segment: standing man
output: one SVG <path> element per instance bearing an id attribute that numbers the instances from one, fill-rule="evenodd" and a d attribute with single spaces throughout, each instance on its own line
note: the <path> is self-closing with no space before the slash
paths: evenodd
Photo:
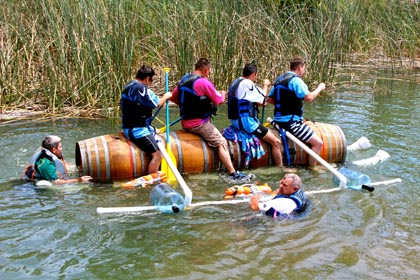
<path id="1" fill-rule="evenodd" d="M 56 184 L 62 184 L 78 182 L 87 182 L 93 178 L 90 176 L 82 176 L 79 178 L 69 178 L 66 163 L 64 160 L 62 153 L 62 147 L 61 138 L 51 134 L 43 139 L 41 148 L 35 153 L 25 171 L 25 179 L 30 180 L 44 180 L 51 181 Z"/>
<path id="2" fill-rule="evenodd" d="M 122 113 L 122 126 L 125 137 L 135 144 L 142 150 L 151 156 L 148 168 L 149 175 L 150 174 L 158 172 L 162 160 L 162 156 L 155 139 L 155 133 L 154 129 L 151 125 L 152 111 L 156 108 L 164 105 L 165 101 L 172 96 L 170 92 L 165 93 L 161 99 L 151 90 L 148 88 L 152 83 L 155 72 L 150 66 L 142 65 L 138 70 L 135 79 L 125 85 L 121 95 L 120 106 Z"/>
<path id="3" fill-rule="evenodd" d="M 290 173 L 286 173 L 280 182 L 278 190 L 276 196 L 272 199 L 264 202 L 260 202 L 261 194 L 253 195 L 250 201 L 250 206 L 252 210 L 259 211 L 263 212 L 265 215 L 275 217 L 273 218 L 282 217 L 286 217 L 291 214 L 296 213 L 300 213 L 304 211 L 310 203 L 305 194 L 301 188 L 302 184 L 301 178 L 296 174 Z"/>
<path id="4" fill-rule="evenodd" d="M 303 76 L 306 70 L 306 63 L 304 59 L 298 57 L 292 59 L 290 62 L 290 71 L 289 71 L 277 78 L 275 83 L 269 94 L 267 102 L 274 105 L 274 120 L 279 126 L 293 134 L 296 137 L 303 142 L 308 144 L 315 153 L 319 154 L 323 144 L 322 139 L 309 127 L 303 122 L 303 105 L 304 101 L 311 102 L 318 96 L 321 91 L 325 89 L 325 84 L 321 82 L 314 91 L 310 92 L 307 86 L 302 79 Z M 312 167 L 316 165 L 316 160 L 310 156 L 308 160 L 310 166 Z"/>
<path id="5" fill-rule="evenodd" d="M 234 169 L 227 147 L 227 141 L 216 127 L 211 122 L 211 117 L 216 111 L 216 106 L 224 102 L 226 94 L 225 90 L 218 92 L 212 82 L 208 79 L 210 72 L 210 62 L 205 58 L 201 58 L 196 62 L 194 72 L 186 75 L 182 78 L 172 93 L 172 97 L 170 100 L 179 105 L 180 113 L 182 120 L 181 124 L 184 130 L 201 136 L 207 143 L 211 147 L 216 149 L 221 162 L 226 168 L 229 175 L 229 181 L 239 183 L 249 181 L 255 176 L 251 174 L 247 175 Z"/>
<path id="6" fill-rule="evenodd" d="M 273 134 L 268 128 L 261 124 L 258 118 L 258 105 L 265 105 L 265 99 L 268 92 L 269 80 L 265 79 L 263 89 L 262 89 L 255 85 L 255 82 L 257 78 L 257 65 L 248 62 L 244 67 L 242 76 L 234 81 L 230 87 L 228 94 L 228 116 L 231 121 L 231 124 L 237 129 L 253 135 L 272 146 L 272 153 L 274 161 L 277 166 L 283 166 L 281 147 L 281 140 Z"/>

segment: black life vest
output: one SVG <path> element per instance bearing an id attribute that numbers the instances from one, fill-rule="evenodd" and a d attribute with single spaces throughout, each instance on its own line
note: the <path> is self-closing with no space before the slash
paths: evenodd
<path id="1" fill-rule="evenodd" d="M 134 90 L 138 90 L 142 92 L 146 92 L 148 90 L 146 86 L 134 80 L 125 86 L 123 90 L 121 95 L 120 106 L 122 113 L 122 125 L 123 129 L 128 128 L 141 127 L 145 127 L 149 125 L 152 114 L 153 109 L 143 105 L 139 102 L 136 102 L 131 99 L 129 93 Z"/>
<path id="2" fill-rule="evenodd" d="M 297 74 L 287 73 L 277 79 L 274 85 L 274 94 L 275 102 L 274 115 L 277 117 L 291 115 L 303 116 L 303 102 L 304 102 L 303 98 L 298 98 L 295 93 L 295 92 L 289 89 L 288 85 L 291 79 L 295 77 L 299 77 Z"/>
<path id="3" fill-rule="evenodd" d="M 215 104 L 206 96 L 197 96 L 193 88 L 195 82 L 202 77 L 198 75 L 192 73 L 184 76 L 180 81 L 178 85 L 179 95 L 179 105 L 181 118 L 185 120 L 193 119 L 197 118 L 204 119 L 212 115 L 216 115 L 217 108 Z"/>

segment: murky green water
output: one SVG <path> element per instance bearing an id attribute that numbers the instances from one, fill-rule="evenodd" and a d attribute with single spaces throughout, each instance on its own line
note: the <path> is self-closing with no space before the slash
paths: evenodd
<path id="1" fill-rule="evenodd" d="M 365 74 L 356 71 L 358 82 L 335 89 L 331 98 L 323 99 L 305 107 L 306 118 L 320 122 L 335 124 L 342 128 L 349 144 L 365 135 L 372 143 L 371 149 L 347 154 L 346 165 L 369 175 L 374 182 L 398 178 L 402 179 L 401 183 L 377 186 L 373 193 L 345 190 L 322 194 L 311 194 L 312 208 L 309 214 L 298 219 L 278 222 L 251 211 L 247 203 L 234 205 L 215 205 L 193 208 L 176 215 L 168 215 L 152 212 L 125 214 L 96 214 L 96 207 L 134 206 L 148 205 L 148 191 L 144 189 L 126 190 L 110 185 L 81 186 L 64 190 L 37 191 L 18 180 L 27 161 L 46 134 L 54 133 L 63 137 L 64 155 L 73 164 L 76 141 L 119 131 L 119 126 L 104 120 L 61 119 L 50 122 L 27 121 L 10 124 L 0 124 L 0 259 L 0 279 L 267 279 L 414 279 L 420 277 L 420 220 L 418 215 L 420 196 L 418 173 L 420 126 L 420 84 L 409 82 L 387 71 L 371 71 Z M 193 192 L 193 202 L 222 200 L 226 185 L 214 174 L 185 176 L 187 183 Z M 331 174 L 314 172 L 300 167 L 297 173 L 303 178 L 305 190 L 310 191 L 334 188 Z M 351 161 L 372 156 L 380 149 L 387 151 L 391 156 L 389 160 L 374 166 L 359 168 L 351 165 Z M 277 168 L 268 167 L 252 171 L 263 181 L 275 187 L 282 175 Z M 226 126 L 223 116 L 223 111 L 218 116 L 220 126 Z"/>

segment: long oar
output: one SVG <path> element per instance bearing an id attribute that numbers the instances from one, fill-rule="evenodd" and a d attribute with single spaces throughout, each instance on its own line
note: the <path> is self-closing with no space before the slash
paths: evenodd
<path id="1" fill-rule="evenodd" d="M 170 128 L 168 99 L 166 102 L 166 150 L 169 156 L 169 158 L 164 158 L 161 165 L 161 170 L 165 172 L 169 178 L 167 180 L 169 183 L 177 181 L 173 171 L 169 166 L 169 159 L 175 166 L 176 167 L 177 166 L 176 159 L 172 151 L 170 143 Z M 170 69 L 171 68 L 164 68 L 165 74 L 165 93 L 168 92 L 169 88 L 168 83 L 168 73 Z"/>

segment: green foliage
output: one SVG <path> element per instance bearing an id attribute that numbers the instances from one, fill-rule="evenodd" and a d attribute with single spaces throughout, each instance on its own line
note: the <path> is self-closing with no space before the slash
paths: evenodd
<path id="1" fill-rule="evenodd" d="M 315 1 L 263 0 L 250 1 L 230 0 L 207 1 L 167 0 L 158 1 L 136 0 L 51 0 L 27 1 L 9 0 L 4 3 L 0 18 L 0 107 L 22 106 L 26 104 L 39 103 L 53 112 L 59 112 L 65 106 L 105 109 L 117 106 L 121 88 L 134 74 L 137 68 L 143 63 L 151 65 L 163 76 L 162 67 L 171 66 L 170 81 L 171 88 L 182 75 L 193 70 L 194 63 L 200 57 L 208 57 L 213 64 L 212 79 L 218 88 L 226 89 L 234 78 L 240 75 L 243 64 L 252 60 L 259 66 L 261 78 L 273 80 L 288 68 L 288 60 L 295 56 L 302 56 L 308 61 L 308 74 L 305 79 L 310 83 L 333 82 L 335 65 L 347 63 L 355 53 L 367 56 L 378 53 L 396 60 L 402 57 L 416 58 L 419 52 L 420 8 L 414 1 L 370 0 L 319 0 Z M 164 85 L 162 77 L 153 89 L 159 93 L 163 93 Z"/>

